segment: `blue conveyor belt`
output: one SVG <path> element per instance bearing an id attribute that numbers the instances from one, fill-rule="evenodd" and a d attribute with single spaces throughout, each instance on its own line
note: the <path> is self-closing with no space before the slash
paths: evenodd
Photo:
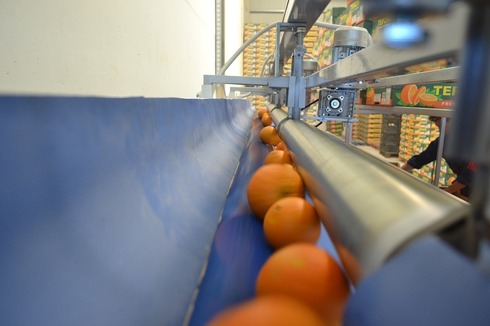
<path id="1" fill-rule="evenodd" d="M 249 132 L 254 111 L 247 100 L 203 100 L 126 98 L 122 99 L 50 97 L 4 97 L 0 99 L 0 325 L 129 325 L 181 325 L 187 312 L 211 245 L 231 181 L 236 169 Z"/>
<path id="2" fill-rule="evenodd" d="M 259 119 L 254 119 L 250 135 L 241 158 L 240 163 L 224 207 L 222 220 L 218 226 L 209 260 L 190 321 L 191 326 L 205 325 L 212 317 L 224 309 L 233 305 L 254 297 L 256 276 L 263 264 L 273 251 L 265 239 L 261 221 L 255 217 L 250 209 L 246 194 L 247 186 L 252 175 L 256 169 L 263 165 L 265 157 L 270 149 L 260 141 L 259 133 L 263 126 Z M 318 245 L 327 250 L 338 260 L 337 254 L 330 239 L 323 228 Z"/>
<path id="3" fill-rule="evenodd" d="M 258 134 L 262 126 L 261 121 L 255 118 L 247 144 L 240 160 L 240 164 L 234 179 L 224 207 L 222 219 L 217 229 L 204 278 L 199 290 L 199 294 L 196 301 L 190 324 L 196 326 L 204 325 L 208 321 L 217 313 L 227 307 L 253 297 L 255 290 L 255 279 L 261 267 L 273 250 L 267 243 L 264 236 L 261 221 L 254 216 L 249 207 L 246 194 L 247 186 L 250 178 L 257 168 L 263 165 L 268 149 L 259 139 Z"/>

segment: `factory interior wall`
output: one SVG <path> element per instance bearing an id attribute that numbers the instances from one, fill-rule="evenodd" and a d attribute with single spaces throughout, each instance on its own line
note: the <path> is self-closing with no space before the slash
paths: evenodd
<path id="1" fill-rule="evenodd" d="M 224 59 L 225 63 L 230 59 L 244 42 L 243 29 L 244 31 L 244 0 L 225 0 L 225 20 L 224 24 L 225 28 L 225 54 Z M 243 75 L 243 55 L 240 55 L 228 69 L 225 74 L 228 75 L 239 76 Z"/>
<path id="2" fill-rule="evenodd" d="M 214 74 L 215 1 L 211 0 L 191 0 L 163 1 L 155 0 L 137 1 L 133 0 L 79 1 L 46 0 L 41 2 L 33 0 L 19 0 L 0 2 L 0 43 L 2 47 L 0 54 L 0 93 L 72 95 L 171 97 L 195 97 L 200 90 L 204 74 Z"/>

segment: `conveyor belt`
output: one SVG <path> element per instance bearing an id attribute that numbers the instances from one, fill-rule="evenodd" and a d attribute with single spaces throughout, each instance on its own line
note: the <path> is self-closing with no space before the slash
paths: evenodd
<path id="1" fill-rule="evenodd" d="M 225 204 L 222 219 L 217 229 L 212 249 L 203 281 L 199 289 L 199 294 L 192 312 L 191 326 L 203 325 L 222 310 L 232 305 L 254 297 L 256 276 L 265 261 L 273 251 L 265 239 L 261 222 L 251 212 L 246 195 L 246 191 L 250 178 L 257 168 L 263 165 L 265 157 L 270 148 L 261 142 L 258 135 L 263 126 L 258 118 L 254 120 L 249 138 L 241 157 L 239 166 Z M 323 228 L 318 244 L 339 260 L 337 254 L 329 237 Z"/>
<path id="2" fill-rule="evenodd" d="M 181 325 L 191 302 L 219 220 L 230 184 L 238 164 L 255 112 L 246 100 L 199 100 L 131 98 L 127 99 L 36 97 L 0 97 L 0 325 L 102 325 L 106 326 L 163 325 Z"/>

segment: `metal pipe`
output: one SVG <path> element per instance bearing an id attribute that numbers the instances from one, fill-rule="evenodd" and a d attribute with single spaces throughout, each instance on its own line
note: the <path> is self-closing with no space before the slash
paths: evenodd
<path id="1" fill-rule="evenodd" d="M 332 240 L 352 281 L 356 284 L 359 280 L 374 271 L 406 245 L 417 238 L 430 233 L 439 233 L 446 228 L 462 221 L 467 222 L 462 224 L 471 225 L 469 204 L 429 184 L 422 181 L 394 166 L 363 152 L 354 146 L 345 143 L 336 137 L 311 126 L 300 120 L 289 119 L 283 110 L 277 108 L 270 111 L 281 137 L 291 153 L 294 162 L 305 183 L 308 192 L 324 225 Z M 470 251 L 473 238 L 467 236 L 465 244 Z"/>
<path id="2" fill-rule="evenodd" d="M 240 47 L 225 64 L 220 70 L 217 75 L 223 75 L 226 71 L 236 59 L 242 53 L 245 48 L 269 30 L 274 27 L 276 27 L 276 23 L 271 23 L 258 32 L 251 38 L 244 43 Z"/>
<path id="3" fill-rule="evenodd" d="M 490 111 L 488 107 L 490 100 L 490 77 L 489 73 L 490 65 L 490 39 L 488 35 L 490 31 L 490 3 L 486 1 L 471 1 L 470 14 L 467 24 L 467 30 L 463 48 L 461 71 L 458 86 L 458 92 L 456 103 L 455 117 L 451 125 L 452 130 L 448 140 L 447 154 L 451 157 L 475 163 L 478 168 L 474 177 L 475 182 L 470 199 L 475 212 L 475 218 L 481 226 L 482 232 L 487 241 L 490 241 L 490 131 L 488 127 L 490 120 Z"/>
<path id="4" fill-rule="evenodd" d="M 349 144 L 353 143 L 352 142 L 352 138 L 353 128 L 352 122 L 349 121 L 344 124 L 345 128 L 345 142 Z"/>
<path id="5" fill-rule="evenodd" d="M 435 172 L 435 176 L 433 182 L 434 185 L 437 186 L 439 185 L 440 172 L 443 155 L 445 139 L 446 131 L 447 118 L 442 116 L 441 121 L 441 126 L 439 132 L 439 139 L 437 153 L 435 166 L 434 170 Z"/>

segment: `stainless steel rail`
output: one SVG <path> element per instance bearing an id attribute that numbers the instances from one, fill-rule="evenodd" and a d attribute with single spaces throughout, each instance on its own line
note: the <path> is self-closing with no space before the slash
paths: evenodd
<path id="1" fill-rule="evenodd" d="M 378 268 L 388 259 L 407 244 L 425 234 L 438 233 L 457 223 L 466 224 L 465 232 L 471 228 L 470 208 L 468 204 L 417 178 L 344 142 L 336 137 L 311 126 L 300 120 L 290 120 L 282 109 L 272 109 L 271 114 L 280 135 L 291 152 L 294 162 L 303 178 L 307 189 L 316 207 L 322 221 L 334 243 L 351 279 L 355 283 Z M 474 237 L 463 237 L 465 250 L 471 250 Z"/>
<path id="2" fill-rule="evenodd" d="M 434 116 L 438 116 L 442 117 L 451 118 L 454 114 L 454 109 L 450 108 L 448 109 L 430 108 L 416 107 L 394 106 L 389 106 L 389 107 L 366 105 L 356 104 L 355 107 L 354 113 L 371 114 L 414 114 Z"/>

